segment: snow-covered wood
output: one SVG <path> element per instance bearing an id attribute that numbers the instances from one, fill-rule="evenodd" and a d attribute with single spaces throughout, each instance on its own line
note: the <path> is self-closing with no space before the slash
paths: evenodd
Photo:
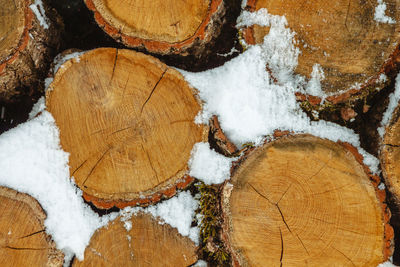
<path id="1" fill-rule="evenodd" d="M 55 48 L 59 46 L 59 33 L 61 29 L 61 24 L 56 13 L 40 0 L 0 0 L 0 99 L 8 101 L 12 98 L 21 95 L 28 95 L 32 93 L 27 88 L 34 91 L 40 88 L 38 80 L 42 78 L 47 71 L 46 69 L 51 61 L 51 57 L 55 52 Z"/>
<path id="2" fill-rule="evenodd" d="M 219 35 L 225 12 L 225 5 L 230 3 L 220 0 L 194 0 L 186 1 L 164 0 L 142 1 L 144 0 L 124 1 L 102 0 L 85 0 L 86 5 L 93 11 L 96 21 L 103 29 L 106 33 L 130 47 L 142 47 L 151 52 L 161 54 L 200 54 L 204 52 L 205 46 L 209 41 Z"/>
<path id="3" fill-rule="evenodd" d="M 62 252 L 56 249 L 55 244 L 46 233 L 44 223 L 46 215 L 36 200 L 26 194 L 21 193 L 4 187 L 0 187 L 0 266 L 46 266 L 50 267 L 62 266 L 64 261 L 64 256 Z"/>
<path id="4" fill-rule="evenodd" d="M 338 1 L 296 1 L 248 0 L 248 9 L 254 11 L 266 8 L 270 14 L 285 16 L 289 28 L 295 32 L 295 44 L 301 51 L 295 72 L 309 79 L 316 77 L 320 80 L 322 92 L 327 96 L 326 100 L 335 104 L 364 97 L 372 91 L 382 88 L 387 80 L 383 74 L 395 72 L 398 68 L 399 57 L 400 21 L 399 1 L 395 0 L 375 1 L 342 0 Z M 248 43 L 262 43 L 265 34 L 269 32 L 269 27 L 256 25 L 245 31 L 245 38 Z M 324 95 L 319 94 L 314 97 L 298 93 L 298 100 L 307 100 L 312 104 L 319 104 Z"/>
<path id="5" fill-rule="evenodd" d="M 140 213 L 131 217 L 119 217 L 107 226 L 100 229 L 94 234 L 88 247 L 86 248 L 84 261 L 74 260 L 73 267 L 84 266 L 178 266 L 191 266 L 197 261 L 196 246 L 189 238 L 181 236 L 176 230 L 167 224 L 162 224 L 157 220 L 146 214 Z"/>
<path id="6" fill-rule="evenodd" d="M 224 185 L 222 204 L 224 221 L 223 236 L 232 256 L 234 266 L 300 266 L 306 265 L 315 266 L 375 266 L 387 260 L 392 253 L 393 230 L 388 223 L 390 215 L 385 203 L 385 191 L 378 189 L 379 177 L 371 175 L 369 169 L 362 164 L 362 158 L 354 147 L 345 143 L 337 143 L 307 135 L 289 135 L 250 151 L 240 160 L 231 180 Z"/>
<path id="7" fill-rule="evenodd" d="M 69 159 L 70 171 L 77 184 L 84 192 L 84 197 L 99 207 L 108 208 L 114 206 L 123 207 L 128 205 L 145 204 L 159 201 L 163 197 L 170 197 L 175 194 L 176 188 L 183 189 L 194 179 L 187 175 L 187 165 L 193 145 L 207 139 L 208 127 L 193 122 L 201 108 L 194 91 L 177 71 L 163 64 L 155 58 L 131 51 L 105 48 L 93 50 L 66 62 L 60 67 L 47 91 L 47 108 L 52 114 L 60 131 L 60 138 L 63 149 L 71 154 Z"/>

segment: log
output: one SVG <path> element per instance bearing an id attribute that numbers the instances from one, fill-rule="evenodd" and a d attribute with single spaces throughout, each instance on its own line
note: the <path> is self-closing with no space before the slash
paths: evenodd
<path id="1" fill-rule="evenodd" d="M 59 33 L 62 23 L 55 10 L 49 8 L 44 2 L 39 5 L 30 5 L 35 1 L 27 0 L 0 0 L 0 21 L 0 100 L 8 102 L 23 95 L 31 95 L 39 89 L 41 85 L 39 81 L 43 79 L 47 73 L 50 62 L 53 55 L 57 49 L 60 37 Z M 42 16 L 42 20 L 38 19 L 33 10 Z"/>
<path id="2" fill-rule="evenodd" d="M 189 238 L 181 236 L 176 229 L 167 224 L 160 224 L 159 221 L 147 214 L 139 213 L 126 221 L 120 217 L 113 221 L 107 226 L 96 231 L 93 236 L 88 247 L 86 248 L 83 261 L 81 262 L 75 259 L 72 266 L 74 267 L 87 266 L 190 266 L 197 261 L 196 246 Z"/>
<path id="3" fill-rule="evenodd" d="M 52 114 L 60 131 L 61 148 L 70 153 L 70 172 L 78 186 L 83 190 L 85 199 L 100 208 L 122 207 L 139 204 L 144 205 L 158 201 L 163 197 L 172 197 L 178 189 L 185 188 L 193 179 L 187 175 L 187 164 L 194 143 L 207 140 L 208 126 L 194 124 L 194 119 L 201 108 L 195 92 L 188 84 L 180 73 L 152 57 L 132 51 L 107 48 L 93 50 L 67 62 L 60 67 L 46 95 L 46 107 Z"/>
<path id="4" fill-rule="evenodd" d="M 336 143 L 308 135 L 296 135 L 283 137 L 252 150 L 243 157 L 235 171 L 230 182 L 224 185 L 222 199 L 223 221 L 223 236 L 232 255 L 233 266 L 375 266 L 387 260 L 392 253 L 393 230 L 388 223 L 390 217 L 388 208 L 383 202 L 385 198 L 385 191 L 376 189 L 380 178 L 371 175 L 367 167 L 362 164 L 362 158 L 350 144 Z"/>
<path id="5" fill-rule="evenodd" d="M 336 104 L 363 98 L 371 92 L 383 88 L 386 80 L 381 78 L 381 74 L 394 74 L 398 71 L 400 31 L 400 3 L 396 0 L 390 0 L 384 1 L 388 7 L 385 14 L 393 19 L 396 23 L 381 23 L 374 20 L 375 9 L 378 1 L 360 1 L 356 0 L 344 1 L 328 1 L 308 2 L 292 0 L 288 1 L 254 0 L 248 0 L 248 8 L 254 11 L 265 7 L 270 14 L 285 16 L 288 22 L 288 27 L 296 32 L 295 44 L 301 51 L 295 73 L 310 79 L 314 64 L 319 64 L 323 69 L 325 78 L 321 82 L 321 90 L 328 95 L 327 100 L 331 103 Z M 265 34 L 270 30 L 266 27 L 255 26 L 245 31 L 245 40 L 249 43 L 261 43 Z M 307 101 L 314 105 L 321 104 L 321 98 L 304 95 L 300 93 L 297 96 L 300 101 Z"/>
<path id="6" fill-rule="evenodd" d="M 28 195 L 0 186 L 0 266 L 63 266 L 64 256 L 62 252 L 56 249 L 55 244 L 45 232 L 44 222 L 46 215 L 37 201 Z"/>
<path id="7" fill-rule="evenodd" d="M 184 55 L 193 54 L 203 54 L 206 44 L 219 35 L 225 12 L 225 3 L 221 0 L 201 0 L 181 1 L 167 0 L 145 1 L 141 0 L 127 1 L 91 0 L 85 0 L 87 7 L 94 12 L 94 16 L 99 26 L 109 35 L 129 47 L 141 47 L 152 53 L 161 54 L 180 54 Z"/>
<path id="8" fill-rule="evenodd" d="M 400 138 L 399 134 L 400 128 L 400 109 L 398 105 L 394 111 L 391 119 L 385 128 L 385 133 L 383 137 L 381 149 L 380 154 L 380 158 L 382 169 L 383 176 L 385 180 L 385 183 L 392 194 L 397 205 L 400 205 L 400 167 L 399 163 L 400 155 Z"/>

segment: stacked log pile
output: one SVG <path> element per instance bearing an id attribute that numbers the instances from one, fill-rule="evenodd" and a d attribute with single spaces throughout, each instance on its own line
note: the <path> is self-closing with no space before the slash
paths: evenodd
<path id="1" fill-rule="evenodd" d="M 369 169 L 357 148 L 347 143 L 331 141 L 310 135 L 282 132 L 257 147 L 248 146 L 240 150 L 225 136 L 216 116 L 211 119 L 209 125 L 195 123 L 195 119 L 202 109 L 202 103 L 195 88 L 191 87 L 178 70 L 165 64 L 154 56 L 173 56 L 184 62 L 186 56 L 202 57 L 213 52 L 210 45 L 220 34 L 230 2 L 221 0 L 143 1 L 84 0 L 88 9 L 92 11 L 98 27 L 126 48 L 98 48 L 81 53 L 58 66 L 45 93 L 46 108 L 52 115 L 59 130 L 61 148 L 69 153 L 69 167 L 71 178 L 83 192 L 83 198 L 98 210 L 108 211 L 128 207 L 146 207 L 172 197 L 180 190 L 200 191 L 203 202 L 205 190 L 197 190 L 193 184 L 197 180 L 189 175 L 188 164 L 194 144 L 207 141 L 221 154 L 238 157 L 231 170 L 231 178 L 222 184 L 211 187 L 211 207 L 202 204 L 199 212 L 208 220 L 202 220 L 200 245 L 180 235 L 177 230 L 140 210 L 128 219 L 120 216 L 95 232 L 85 251 L 84 261 L 74 259 L 71 266 L 191 266 L 203 257 L 216 266 L 376 266 L 393 256 L 394 234 L 390 221 L 387 192 L 394 195 L 394 206 L 400 206 L 400 107 L 396 108 L 379 146 L 383 180 Z M 341 111 L 348 121 L 358 115 L 352 109 L 355 103 L 362 102 L 385 87 L 399 69 L 399 47 L 400 1 L 388 0 L 386 12 L 394 19 L 394 23 L 377 23 L 374 19 L 375 2 L 345 1 L 327 2 L 248 0 L 245 9 L 254 12 L 266 7 L 272 15 L 285 15 L 290 29 L 296 32 L 296 45 L 302 51 L 295 72 L 309 80 L 316 64 L 325 72 L 320 86 L 326 98 L 299 93 L 296 98 L 311 109 Z M 0 97 L 9 102 L 25 88 L 40 90 L 38 82 L 47 71 L 59 44 L 60 22 L 56 13 L 45 3 L 33 3 L 28 0 L 0 0 Z M 44 228 L 45 213 L 33 197 L 0 186 L 0 266 L 61 266 L 64 258 Z M 256 25 L 243 30 L 244 39 L 250 46 L 261 42 L 270 29 Z M 44 16 L 42 21 L 36 12 Z"/>

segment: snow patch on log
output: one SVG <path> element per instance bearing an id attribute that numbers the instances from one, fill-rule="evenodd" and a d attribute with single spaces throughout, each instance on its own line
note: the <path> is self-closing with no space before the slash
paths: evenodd
<path id="1" fill-rule="evenodd" d="M 255 12 L 243 11 L 238 20 L 238 27 L 248 26 L 258 24 L 271 27 L 269 33 L 265 36 L 262 44 L 251 46 L 242 54 L 220 67 L 202 72 L 194 73 L 180 70 L 189 83 L 199 91 L 199 95 L 203 102 L 203 109 L 197 118 L 197 122 L 208 123 L 209 118 L 214 115 L 218 116 L 221 127 L 230 140 L 239 147 L 247 143 L 262 144 L 266 138 L 272 138 L 275 130 L 288 131 L 298 133 L 307 133 L 334 141 L 348 142 L 357 148 L 364 158 L 364 162 L 375 173 L 379 172 L 378 166 L 379 161 L 360 147 L 359 136 L 349 129 L 327 121 L 313 121 L 304 113 L 296 100 L 295 93 L 299 91 L 306 92 L 308 84 L 303 77 L 294 74 L 298 59 L 299 51 L 293 44 L 293 38 L 295 34 L 286 28 L 287 22 L 284 17 L 269 14 L 265 8 Z M 311 83 L 317 83 L 316 79 L 323 76 L 316 71 L 315 78 Z"/>
<path id="2" fill-rule="evenodd" d="M 214 184 L 219 184 L 226 180 L 230 178 L 230 171 L 233 161 L 238 158 L 228 158 L 216 152 L 210 148 L 208 143 L 201 142 L 194 145 L 191 154 L 191 158 L 189 161 L 189 175 L 198 179 L 209 185 Z"/>
<path id="3" fill-rule="evenodd" d="M 45 29 L 47 29 L 49 28 L 50 20 L 46 17 L 45 10 L 43 4 L 41 0 L 35 0 L 35 2 L 29 6 L 30 8 L 33 12 L 38 20 L 40 25 Z"/>
<path id="4" fill-rule="evenodd" d="M 60 147 L 58 130 L 50 113 L 43 109 L 43 104 L 40 100 L 30 115 L 41 112 L 38 116 L 0 135 L 0 185 L 5 186 L 30 195 L 37 199 L 47 214 L 45 222 L 46 231 L 56 243 L 57 248 L 63 250 L 66 255 L 70 257 L 74 253 L 79 259 L 83 259 L 84 251 L 96 229 L 106 224 L 114 215 L 100 217 L 95 213 L 83 202 L 82 193 L 74 184 L 69 175 L 68 156 Z"/>
<path id="5" fill-rule="evenodd" d="M 392 24 L 396 23 L 396 21 L 390 17 L 385 14 L 387 8 L 386 3 L 383 2 L 383 0 L 377 0 L 378 4 L 375 8 L 374 19 L 376 21 L 381 23 L 385 23 Z"/>
<path id="6" fill-rule="evenodd" d="M 388 124 L 390 121 L 392 117 L 392 115 L 400 100 L 400 74 L 398 74 L 395 81 L 395 90 L 389 96 L 389 103 L 387 108 L 383 115 L 382 121 L 381 122 L 381 126 L 377 129 L 379 134 L 382 139 L 383 137 L 385 132 L 385 128 Z"/>

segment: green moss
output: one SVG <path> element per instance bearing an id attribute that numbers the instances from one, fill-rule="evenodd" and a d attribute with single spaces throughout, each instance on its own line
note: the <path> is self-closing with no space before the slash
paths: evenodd
<path id="1" fill-rule="evenodd" d="M 229 266 L 230 261 L 230 257 L 224 247 L 223 242 L 219 239 L 219 234 L 221 227 L 220 211 L 219 202 L 219 192 L 218 188 L 214 186 L 210 186 L 203 183 L 197 183 L 196 186 L 201 194 L 199 202 L 200 206 L 200 214 L 203 216 L 200 225 L 200 236 L 202 241 L 201 245 L 201 249 L 203 253 L 207 256 L 208 260 L 213 262 L 213 265 L 218 266 Z M 207 244 L 210 240 L 213 244 L 215 251 L 211 252 L 207 247 Z"/>

